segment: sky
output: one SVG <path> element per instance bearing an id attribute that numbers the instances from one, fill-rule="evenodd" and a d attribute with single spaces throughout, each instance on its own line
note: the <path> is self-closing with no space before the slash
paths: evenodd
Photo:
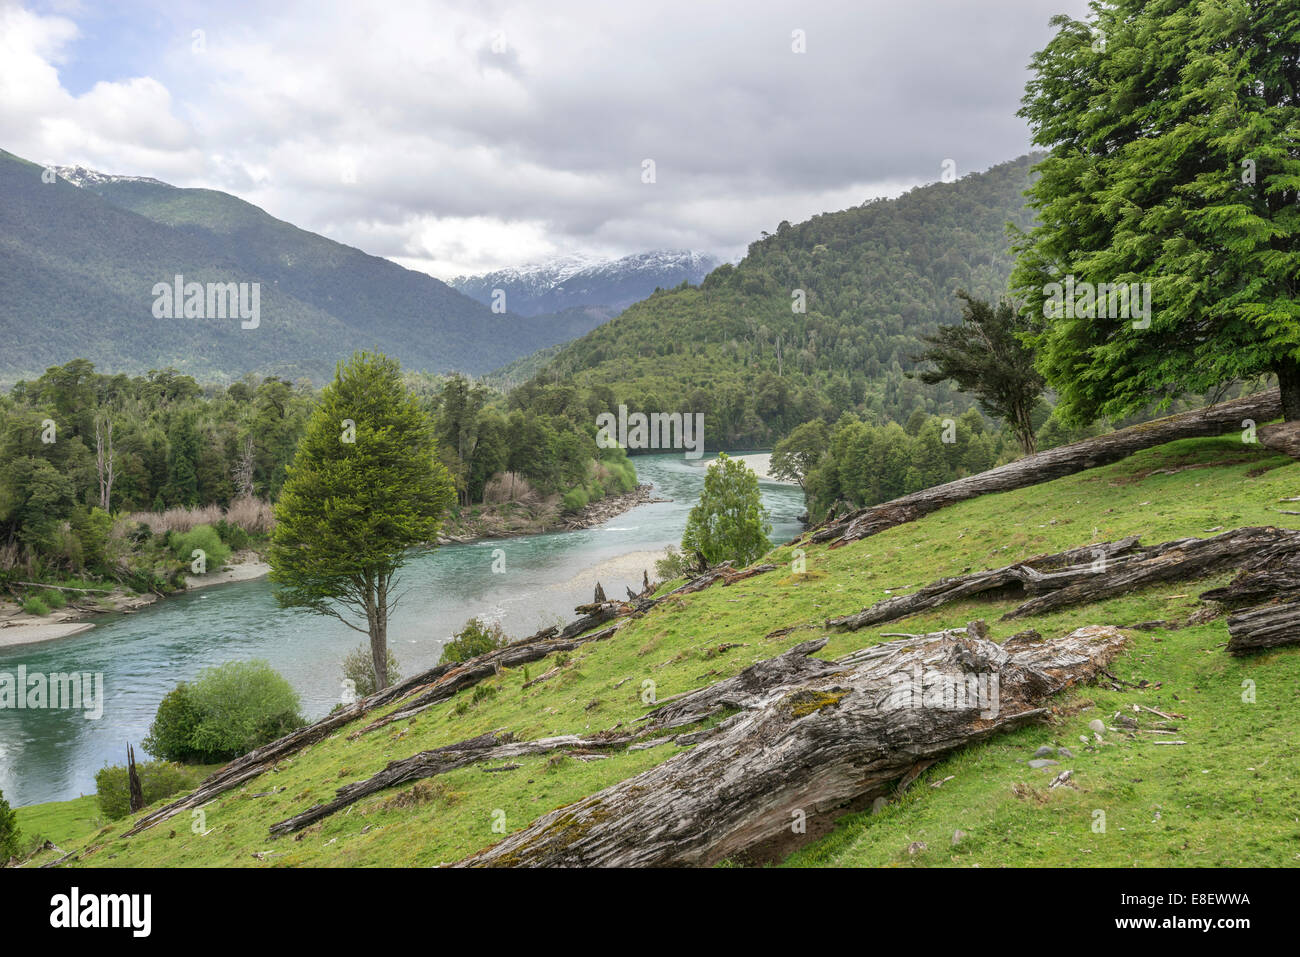
<path id="1" fill-rule="evenodd" d="M 1029 127 L 1016 115 L 1033 53 L 1047 43 L 1053 14 L 1085 15 L 1086 0 L 799 0 L 628 0 L 299 2 L 0 1 L 0 147 L 39 164 L 70 165 L 228 191 L 291 223 L 444 279 L 564 256 L 615 256 L 655 249 L 692 248 L 734 261 L 762 231 L 939 180 L 948 160 L 959 177 L 1020 155 L 1031 149 Z"/>

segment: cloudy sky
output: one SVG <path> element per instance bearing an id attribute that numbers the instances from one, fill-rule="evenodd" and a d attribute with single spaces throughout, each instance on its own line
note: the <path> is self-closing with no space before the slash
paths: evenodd
<path id="1" fill-rule="evenodd" d="M 229 191 L 290 222 L 443 278 L 567 255 L 617 255 L 657 248 L 692 248 L 735 259 L 762 230 L 937 180 L 947 158 L 963 176 L 1028 150 L 1029 130 L 1015 115 L 1032 53 L 1046 42 L 1053 13 L 1084 14 L 1085 0 L 797 0 L 626 0 L 306 2 L 0 1 L 0 146 L 37 163 L 89 167 Z"/>

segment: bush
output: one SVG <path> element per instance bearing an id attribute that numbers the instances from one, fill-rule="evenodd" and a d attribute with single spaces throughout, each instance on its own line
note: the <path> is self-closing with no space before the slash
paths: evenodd
<path id="1" fill-rule="evenodd" d="M 34 596 L 25 600 L 23 604 L 23 609 L 27 614 L 43 616 L 50 614 L 50 609 L 46 603 L 38 597 Z"/>
<path id="2" fill-rule="evenodd" d="M 185 761 L 194 758 L 194 734 L 200 722 L 201 717 L 192 699 L 189 685 L 183 682 L 164 697 L 159 706 L 148 734 L 141 743 L 144 750 L 158 758 L 169 761 Z"/>
<path id="3" fill-rule="evenodd" d="M 266 662 L 256 661 L 228 663 L 203 670 L 193 683 L 180 685 L 162 701 L 143 746 L 148 753 L 167 760 L 210 763 L 231 760 L 306 724 L 299 711 L 299 699 L 289 683 Z"/>
<path id="4" fill-rule="evenodd" d="M 509 639 L 497 623 L 489 624 L 475 618 L 468 621 L 462 631 L 457 634 L 443 648 L 440 663 L 462 663 L 470 659 L 501 647 L 509 643 Z"/>
<path id="5" fill-rule="evenodd" d="M 238 525 L 232 524 L 223 518 L 213 526 L 223 543 L 227 544 L 232 550 L 239 551 L 248 548 L 251 543 L 251 539 L 247 531 Z"/>
<path id="6" fill-rule="evenodd" d="M 690 560 L 678 550 L 676 546 L 670 545 L 665 549 L 665 555 L 656 561 L 655 565 L 657 575 L 661 581 L 668 581 L 691 574 Z"/>
<path id="7" fill-rule="evenodd" d="M 348 653 L 342 662 L 343 680 L 352 680 L 358 697 L 365 697 L 377 691 L 371 649 L 368 645 L 363 644 Z M 396 659 L 390 647 L 387 651 L 387 670 L 390 686 L 401 679 Z"/>
<path id="8" fill-rule="evenodd" d="M 155 762 L 137 762 L 136 766 L 146 806 L 196 786 L 204 775 L 202 771 L 186 768 L 171 762 L 159 761 Z M 107 819 L 118 819 L 130 814 L 130 794 L 128 769 L 125 765 L 104 766 L 95 775 L 97 802 L 101 812 Z"/>
<path id="9" fill-rule="evenodd" d="M 200 549 L 204 552 L 206 568 L 209 572 L 218 570 L 230 558 L 231 550 L 221 539 L 216 530 L 210 525 L 200 525 L 188 532 L 173 534 L 170 540 L 171 546 L 176 557 L 187 564 L 191 562 L 194 550 Z"/>
<path id="10" fill-rule="evenodd" d="M 55 589 L 45 589 L 38 593 L 36 597 L 50 609 L 55 610 L 63 608 L 67 605 L 67 599 L 62 591 Z"/>
<path id="11" fill-rule="evenodd" d="M 566 511 L 578 511 L 585 507 L 588 503 L 589 499 L 586 491 L 582 488 L 574 488 L 567 492 L 563 496 L 563 506 Z"/>
<path id="12" fill-rule="evenodd" d="M 20 830 L 18 824 L 16 811 L 12 810 L 5 799 L 2 791 L 0 791 L 0 865 L 18 853 L 20 836 Z"/>

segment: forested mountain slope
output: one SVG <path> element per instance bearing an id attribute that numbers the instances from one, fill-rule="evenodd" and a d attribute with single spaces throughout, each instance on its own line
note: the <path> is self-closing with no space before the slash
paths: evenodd
<path id="1" fill-rule="evenodd" d="M 540 381 L 607 387 L 632 408 L 704 412 L 710 447 L 768 445 L 797 423 L 819 416 L 832 420 L 851 408 L 904 422 L 913 411 L 960 412 L 972 404 L 945 385 L 927 386 L 904 377 L 922 335 L 961 316 L 953 295 L 959 287 L 989 299 L 1003 294 L 1012 265 L 1006 224 L 1026 227 L 1032 219 L 1023 197 L 1034 158 L 1026 156 L 950 183 L 920 187 L 894 200 L 878 200 L 793 225 L 787 223 L 753 244 L 738 266 L 722 265 L 697 287 L 685 286 L 657 293 L 562 350 L 538 377 Z"/>

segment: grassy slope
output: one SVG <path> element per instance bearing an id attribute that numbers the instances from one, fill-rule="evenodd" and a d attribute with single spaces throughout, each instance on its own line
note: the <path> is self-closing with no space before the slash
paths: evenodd
<path id="1" fill-rule="evenodd" d="M 1177 442 L 1110 466 L 1039 487 L 971 501 L 841 549 L 809 548 L 806 576 L 778 572 L 678 599 L 632 623 L 613 638 L 570 654 L 560 675 L 524 691 L 521 684 L 558 663 L 550 660 L 511 671 L 419 716 L 351 742 L 342 732 L 206 807 L 200 835 L 187 814 L 123 842 L 120 824 L 95 833 L 82 863 L 94 865 L 428 865 L 452 861 L 496 841 L 495 819 L 512 832 L 551 809 L 645 769 L 679 750 L 672 745 L 587 763 L 570 757 L 524 759 L 519 770 L 488 774 L 476 766 L 372 797 L 290 838 L 269 839 L 267 825 L 331 797 L 337 786 L 376 773 L 389 761 L 499 727 L 526 737 L 604 729 L 642 715 L 641 684 L 653 679 L 659 699 L 725 677 L 821 632 L 818 622 L 943 576 L 1000 565 L 1032 555 L 1137 533 L 1147 544 L 1255 523 L 1300 526 L 1278 499 L 1300 493 L 1300 464 L 1228 439 Z M 1179 631 L 1134 632 L 1132 648 L 1115 665 L 1119 678 L 1164 683 L 1157 690 L 1119 692 L 1086 687 L 1061 698 L 1054 721 L 995 739 L 933 767 L 910 792 L 881 814 L 846 817 L 831 834 L 795 855 L 789 864 L 978 864 L 983 865 L 1296 864 L 1300 789 L 1294 746 L 1300 648 L 1234 661 L 1222 651 L 1227 629 L 1222 619 Z M 996 621 L 1013 602 L 971 601 L 854 634 L 834 634 L 822 655 L 831 658 L 879 640 L 879 632 L 934 630 L 984 616 L 998 639 L 1030 626 L 1051 637 L 1091 623 L 1123 624 L 1184 617 L 1198 606 L 1196 593 L 1232 577 L 1226 574 L 1199 583 L 1179 583 L 1015 623 Z M 1187 746 L 1153 746 L 1150 735 L 1106 735 L 1106 747 L 1081 744 L 1089 720 L 1138 703 L 1188 715 L 1178 736 Z M 1050 775 L 1018 763 L 1047 741 L 1071 745 L 1077 789 L 1046 790 Z M 1092 833 L 1093 810 L 1106 811 L 1107 833 Z M 1242 703 L 1242 682 L 1256 682 L 1257 704 Z M 807 625 L 779 639 L 762 637 L 779 626 Z M 926 841 L 931 850 L 908 857 L 911 841 Z M 949 843 L 955 828 L 970 835 L 955 849 Z M 772 560 L 790 562 L 790 548 L 778 548 Z M 743 644 L 718 655 L 712 650 L 729 641 Z M 1198 465 L 1169 475 L 1152 471 Z"/>

